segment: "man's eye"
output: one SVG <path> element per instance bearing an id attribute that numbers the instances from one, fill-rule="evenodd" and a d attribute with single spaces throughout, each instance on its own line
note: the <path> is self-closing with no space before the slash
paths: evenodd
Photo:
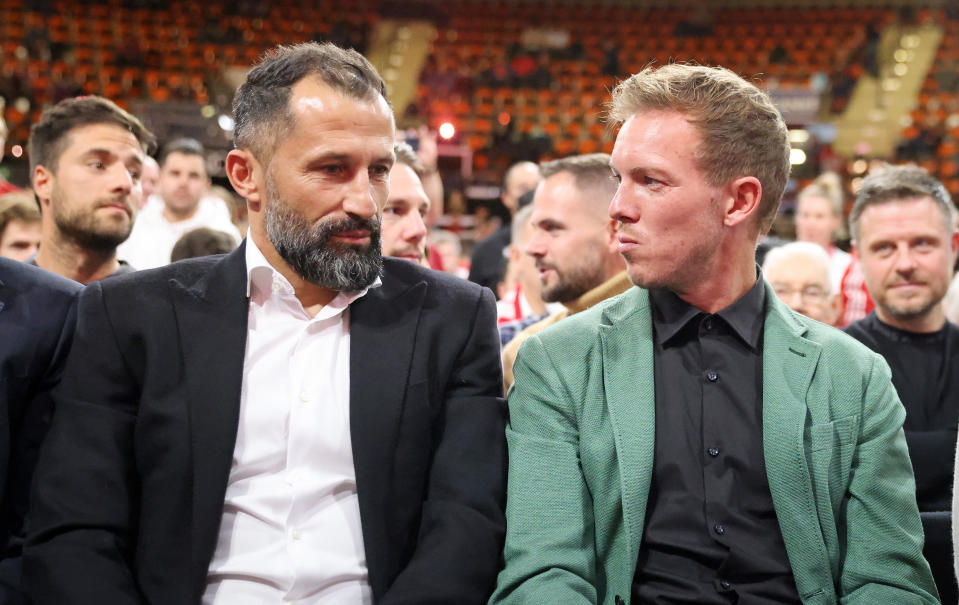
<path id="1" fill-rule="evenodd" d="M 384 177 L 388 175 L 390 171 L 390 168 L 386 166 L 374 166 L 370 168 L 372 174 L 378 177 Z"/>
<path id="2" fill-rule="evenodd" d="M 104 162 L 98 160 L 94 160 L 89 163 L 90 167 L 91 167 L 97 170 L 102 170 L 105 166 Z"/>

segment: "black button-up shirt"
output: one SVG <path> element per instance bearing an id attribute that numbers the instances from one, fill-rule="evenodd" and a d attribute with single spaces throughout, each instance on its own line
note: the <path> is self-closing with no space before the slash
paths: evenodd
<path id="1" fill-rule="evenodd" d="M 633 603 L 800 603 L 769 489 L 764 461 L 762 433 L 762 343 L 766 296 L 763 280 L 758 279 L 754 287 L 730 306 L 710 316 L 666 290 L 651 291 L 654 345 L 656 441 L 653 475 L 647 506 L 646 522 L 633 587 Z"/>

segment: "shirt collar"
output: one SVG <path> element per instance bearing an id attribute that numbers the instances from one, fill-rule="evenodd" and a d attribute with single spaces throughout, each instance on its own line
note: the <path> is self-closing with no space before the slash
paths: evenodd
<path id="1" fill-rule="evenodd" d="M 754 349 L 758 348 L 765 316 L 766 291 L 761 272 L 757 265 L 757 278 L 751 289 L 730 305 L 714 314 L 724 320 L 741 340 Z M 703 311 L 689 304 L 671 291 L 664 289 L 650 290 L 653 312 L 654 333 L 658 344 L 664 345 L 677 336 L 690 321 L 701 315 L 706 315 Z"/>
<path id="2" fill-rule="evenodd" d="M 276 279 L 282 285 L 282 289 L 292 295 L 294 291 L 292 286 L 286 278 L 270 264 L 258 247 L 248 230 L 247 234 L 245 255 L 247 275 L 246 296 L 250 298 L 254 285 L 257 289 L 264 288 L 269 290 Z M 326 306 L 332 309 L 339 309 L 344 308 L 367 293 L 370 289 L 379 287 L 383 284 L 381 278 L 377 277 L 373 283 L 366 288 L 357 291 L 341 292 Z"/>

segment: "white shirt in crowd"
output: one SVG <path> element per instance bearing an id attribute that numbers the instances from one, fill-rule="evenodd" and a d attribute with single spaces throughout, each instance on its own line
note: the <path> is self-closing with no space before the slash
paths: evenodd
<path id="1" fill-rule="evenodd" d="M 293 602 L 311 605 L 372 604 L 362 535 L 349 421 L 350 304 L 368 291 L 341 293 L 311 319 L 286 279 L 270 265 L 249 237 L 246 249 L 249 303 L 248 328 L 242 381 L 238 433 L 232 461 L 218 541 L 208 573 L 203 605 L 246 605 Z"/>
<path id="2" fill-rule="evenodd" d="M 221 198 L 211 197 L 201 198 L 197 211 L 191 218 L 176 222 L 169 222 L 163 215 L 164 203 L 159 196 L 153 194 L 137 216 L 130 237 L 117 248 L 118 259 L 127 261 L 134 269 L 140 270 L 158 267 L 169 264 L 172 250 L 179 238 L 196 228 L 205 227 L 228 233 L 239 243 L 241 236 L 238 230 L 231 221 L 229 210 Z"/>

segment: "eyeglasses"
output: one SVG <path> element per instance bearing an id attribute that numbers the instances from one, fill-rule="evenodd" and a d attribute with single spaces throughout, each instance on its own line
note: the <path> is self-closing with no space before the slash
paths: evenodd
<path id="1" fill-rule="evenodd" d="M 788 300 L 799 294 L 802 300 L 806 302 L 820 302 L 826 298 L 828 294 L 824 288 L 818 285 L 808 285 L 798 289 L 783 285 L 773 285 L 774 293 L 781 299 Z"/>

